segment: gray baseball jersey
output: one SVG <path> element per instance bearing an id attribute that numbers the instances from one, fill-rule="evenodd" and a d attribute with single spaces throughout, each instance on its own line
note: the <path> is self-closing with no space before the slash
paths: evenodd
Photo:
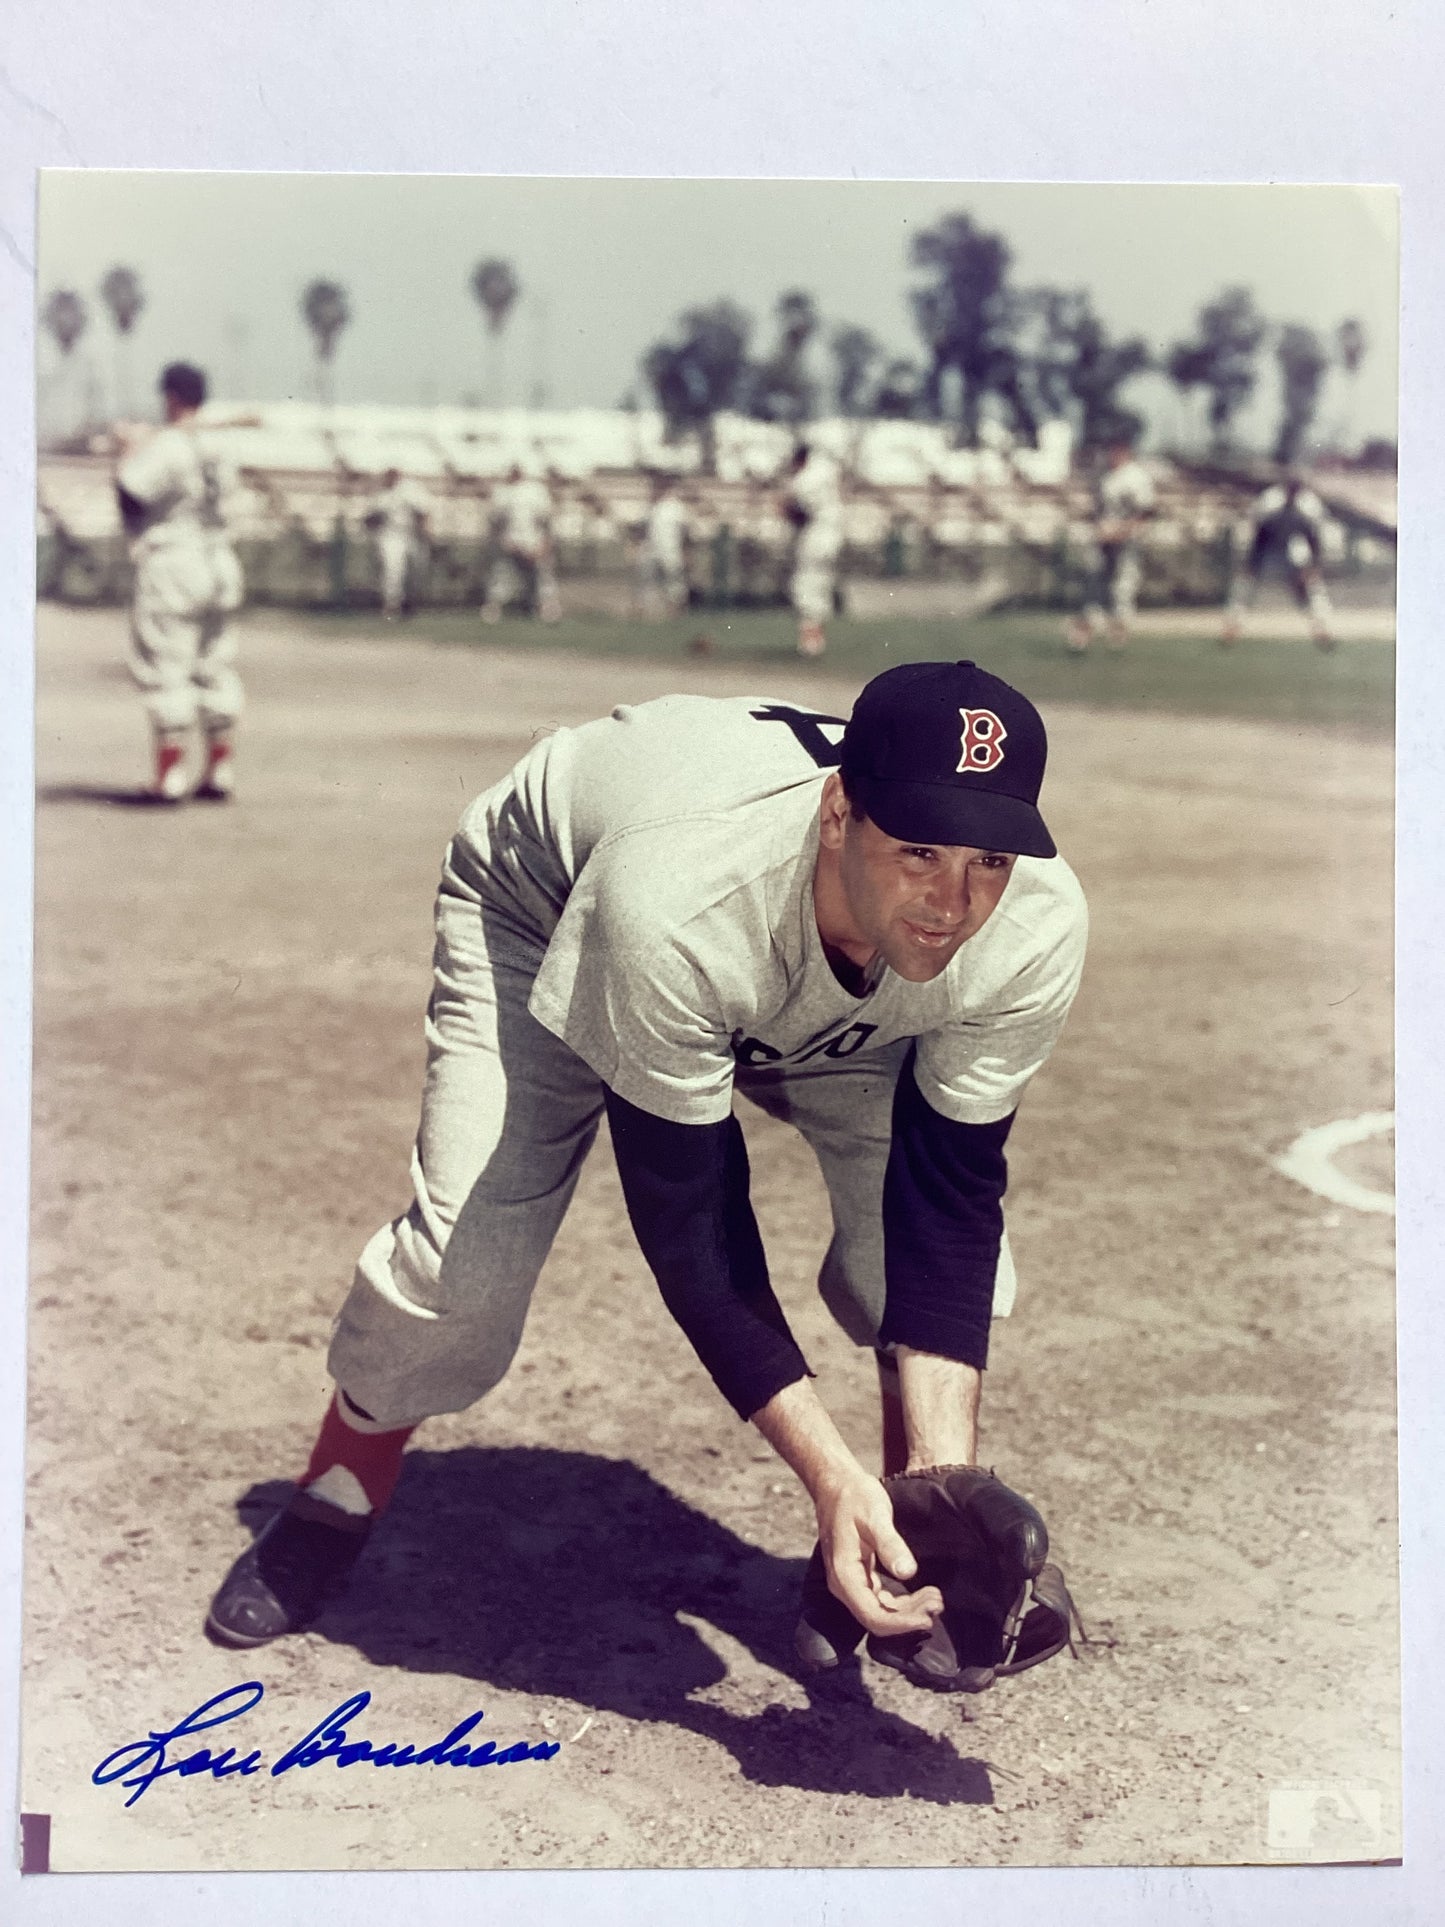
<path id="1" fill-rule="evenodd" d="M 607 719 L 549 736 L 463 818 L 458 844 L 474 849 L 484 891 L 505 893 L 548 948 L 529 1001 L 532 1014 L 626 1101 L 674 1123 L 713 1124 L 729 1115 L 735 1067 L 860 1057 L 909 1037 L 920 1039 L 915 1077 L 939 1114 L 961 1123 L 987 1123 L 1007 1116 L 1056 1041 L 1081 976 L 1087 921 L 1083 892 L 1064 860 L 1019 858 L 995 914 L 933 983 L 911 984 L 885 969 L 865 995 L 854 995 L 836 979 L 821 948 L 812 902 L 820 790 L 841 736 L 841 724 L 768 699 L 672 697 L 617 710 Z"/>

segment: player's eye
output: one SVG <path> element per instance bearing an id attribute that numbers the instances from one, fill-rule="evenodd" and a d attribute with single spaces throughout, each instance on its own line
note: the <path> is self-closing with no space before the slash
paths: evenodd
<path id="1" fill-rule="evenodd" d="M 1013 860 L 1009 854 L 998 852 L 982 852 L 976 860 L 981 866 L 992 869 L 1007 869 Z"/>

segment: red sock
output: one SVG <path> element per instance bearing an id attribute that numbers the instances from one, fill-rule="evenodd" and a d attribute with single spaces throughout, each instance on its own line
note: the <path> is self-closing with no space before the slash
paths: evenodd
<path id="1" fill-rule="evenodd" d="M 380 1514 L 389 1502 L 400 1473 L 403 1449 L 415 1426 L 380 1432 L 362 1432 L 347 1424 L 338 1408 L 339 1394 L 334 1394 L 301 1482 L 304 1489 L 333 1467 L 339 1466 L 353 1474 L 365 1493 L 373 1516 Z"/>

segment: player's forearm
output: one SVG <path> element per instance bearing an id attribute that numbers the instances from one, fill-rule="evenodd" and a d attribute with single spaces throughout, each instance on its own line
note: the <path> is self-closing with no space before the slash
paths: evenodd
<path id="1" fill-rule="evenodd" d="M 917 1574 L 916 1560 L 895 1526 L 891 1502 L 881 1482 L 859 1465 L 807 1380 L 785 1386 L 752 1416 L 752 1422 L 803 1483 L 815 1508 L 818 1536 L 829 1588 L 865 1630 L 883 1636 L 928 1631 L 943 1605 L 941 1593 L 931 1586 L 909 1593 L 903 1589 Z"/>
<path id="2" fill-rule="evenodd" d="M 900 1346 L 895 1348 L 908 1449 L 908 1470 L 937 1465 L 971 1465 L 976 1463 L 982 1378 L 980 1369 L 951 1358 Z"/>
<path id="3" fill-rule="evenodd" d="M 751 1416 L 751 1422 L 804 1485 L 815 1505 L 853 1482 L 870 1478 L 841 1436 L 809 1380 L 801 1379 L 783 1388 Z"/>

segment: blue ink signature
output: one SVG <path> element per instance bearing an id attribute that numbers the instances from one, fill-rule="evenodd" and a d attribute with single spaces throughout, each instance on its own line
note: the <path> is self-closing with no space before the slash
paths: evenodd
<path id="1" fill-rule="evenodd" d="M 370 1705 L 371 1693 L 363 1691 L 343 1701 L 268 1768 L 272 1777 L 332 1760 L 342 1769 L 367 1761 L 374 1766 L 450 1765 L 476 1767 L 552 1759 L 560 1750 L 560 1742 L 519 1742 L 499 1750 L 493 1741 L 463 1745 L 485 1717 L 481 1709 L 461 1721 L 442 1738 L 420 1749 L 390 1741 L 378 1746 L 364 1738 L 350 1739 L 346 1726 Z M 238 1759 L 233 1745 L 218 1754 L 205 1745 L 173 1761 L 166 1756 L 169 1744 L 234 1720 L 254 1708 L 264 1696 L 263 1683 L 252 1680 L 216 1694 L 168 1730 L 151 1730 L 146 1738 L 118 1748 L 98 1764 L 91 1776 L 94 1785 L 116 1783 L 132 1790 L 125 1804 L 129 1808 L 157 1779 L 173 1774 L 183 1778 L 209 1774 L 217 1780 L 233 1776 L 248 1776 L 266 1770 L 258 1749 Z"/>

